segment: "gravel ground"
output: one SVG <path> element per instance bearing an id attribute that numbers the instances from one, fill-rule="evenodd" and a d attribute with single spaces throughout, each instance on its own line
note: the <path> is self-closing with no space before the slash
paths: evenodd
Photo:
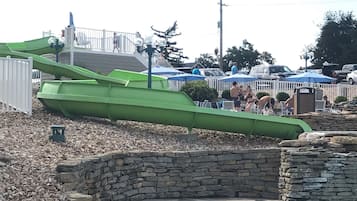
<path id="1" fill-rule="evenodd" d="M 187 129 L 180 127 L 128 121 L 120 121 L 112 122 L 105 119 L 89 118 L 69 119 L 60 114 L 51 113 L 45 110 L 39 101 L 33 98 L 33 113 L 32 117 L 19 113 L 0 113 L 0 201 L 7 200 L 47 200 L 66 200 L 61 185 L 55 181 L 55 167 L 58 162 L 71 158 L 77 158 L 116 150 L 127 151 L 173 151 L 196 150 L 223 150 L 273 147 L 277 147 L 279 140 L 265 137 L 243 136 L 245 135 L 197 129 L 193 129 L 192 134 L 187 135 Z M 52 142 L 47 139 L 51 133 L 50 126 L 54 124 L 62 124 L 66 126 L 66 143 L 62 144 Z"/>

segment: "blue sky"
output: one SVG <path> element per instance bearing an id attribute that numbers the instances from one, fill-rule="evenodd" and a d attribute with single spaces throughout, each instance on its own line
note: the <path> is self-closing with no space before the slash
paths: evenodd
<path id="1" fill-rule="evenodd" d="M 149 1 L 143 0 L 103 0 L 99 1 L 89 0 L 64 0 L 60 1 L 42 0 L 25 1 L 21 0 L 2 1 L 2 11 L 0 15 L 3 26 L 0 41 L 4 42 L 28 40 L 41 37 L 43 31 L 51 31 L 58 34 L 68 24 L 69 12 L 73 12 L 75 25 L 80 27 L 128 32 L 140 31 L 144 35 L 153 34 L 149 27 L 153 25 L 156 29 L 163 30 L 172 25 L 174 21 L 178 20 L 178 31 L 183 34 L 177 37 L 178 47 L 182 47 L 185 55 L 189 56 L 191 61 L 202 53 L 213 53 L 213 50 L 219 46 L 219 31 L 217 25 L 219 18 L 219 0 L 153 0 Z M 299 58 L 305 47 L 314 43 L 317 37 L 326 12 L 331 11 L 353 11 L 357 16 L 357 0 L 351 0 L 227 0 L 222 1 L 229 6 L 223 8 L 224 51 L 233 46 L 240 46 L 245 38 L 260 51 L 269 51 L 276 59 L 278 64 L 283 64 L 295 69 L 304 65 L 304 61 Z"/>

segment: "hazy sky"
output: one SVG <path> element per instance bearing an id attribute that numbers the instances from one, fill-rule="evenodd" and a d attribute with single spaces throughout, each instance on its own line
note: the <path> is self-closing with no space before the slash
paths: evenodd
<path id="1" fill-rule="evenodd" d="M 58 34 L 69 22 L 69 11 L 73 13 L 75 26 L 87 28 L 102 29 L 125 32 L 140 32 L 145 36 L 152 34 L 150 26 L 160 30 L 164 30 L 171 26 L 176 19 L 178 23 L 178 31 L 183 34 L 177 37 L 177 47 L 184 48 L 183 52 L 193 60 L 203 53 L 213 53 L 214 49 L 219 47 L 219 30 L 217 24 L 219 20 L 219 0 L 103 0 L 99 1 L 89 0 L 63 0 L 59 1 L 43 0 L 10 0 L 2 2 L 0 17 L 2 25 L 0 38 L 0 42 L 15 42 L 34 39 L 42 36 L 42 31 L 50 30 Z M 235 46 L 239 47 L 245 38 L 259 51 L 269 51 L 276 59 L 278 64 L 284 64 L 294 69 L 305 64 L 300 58 L 305 46 L 313 44 L 318 36 L 326 11 L 352 11 L 357 16 L 357 0 L 223 0 L 228 6 L 223 8 L 223 16 L 224 52 L 230 47 Z"/>

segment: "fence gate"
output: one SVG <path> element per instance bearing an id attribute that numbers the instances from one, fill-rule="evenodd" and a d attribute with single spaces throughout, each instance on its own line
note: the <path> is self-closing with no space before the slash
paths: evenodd
<path id="1" fill-rule="evenodd" d="M 4 58 L 0 57 L 0 111 L 5 112 L 9 112 L 13 111 L 18 112 L 23 112 L 29 115 L 32 115 L 32 71 L 33 63 L 32 58 L 24 59 L 17 59 L 8 57 Z"/>

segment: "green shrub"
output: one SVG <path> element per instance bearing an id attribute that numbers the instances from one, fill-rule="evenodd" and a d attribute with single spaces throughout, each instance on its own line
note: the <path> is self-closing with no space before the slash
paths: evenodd
<path id="1" fill-rule="evenodd" d="M 231 90 L 224 90 L 222 93 L 221 97 L 228 100 L 231 100 L 230 91 Z"/>
<path id="2" fill-rule="evenodd" d="M 289 94 L 285 92 L 280 92 L 276 95 L 276 99 L 280 102 L 281 101 L 285 101 L 290 98 Z"/>
<path id="3" fill-rule="evenodd" d="M 334 99 L 334 103 L 337 103 L 335 104 L 342 102 L 346 102 L 347 101 L 347 97 L 343 96 L 337 96 L 335 100 Z"/>
<path id="4" fill-rule="evenodd" d="M 353 100 L 357 100 L 357 96 L 353 97 L 352 101 Z"/>
<path id="5" fill-rule="evenodd" d="M 259 99 L 264 96 L 270 96 L 270 94 L 266 92 L 257 92 L 256 95 L 257 99 Z"/>
<path id="6" fill-rule="evenodd" d="M 209 88 L 209 87 L 206 81 L 194 81 L 192 82 L 188 82 L 181 87 L 180 91 L 182 91 L 186 93 L 192 100 L 197 101 L 201 101 L 208 100 L 212 102 L 216 100 L 218 98 L 218 94 L 217 90 L 213 88 Z"/>

